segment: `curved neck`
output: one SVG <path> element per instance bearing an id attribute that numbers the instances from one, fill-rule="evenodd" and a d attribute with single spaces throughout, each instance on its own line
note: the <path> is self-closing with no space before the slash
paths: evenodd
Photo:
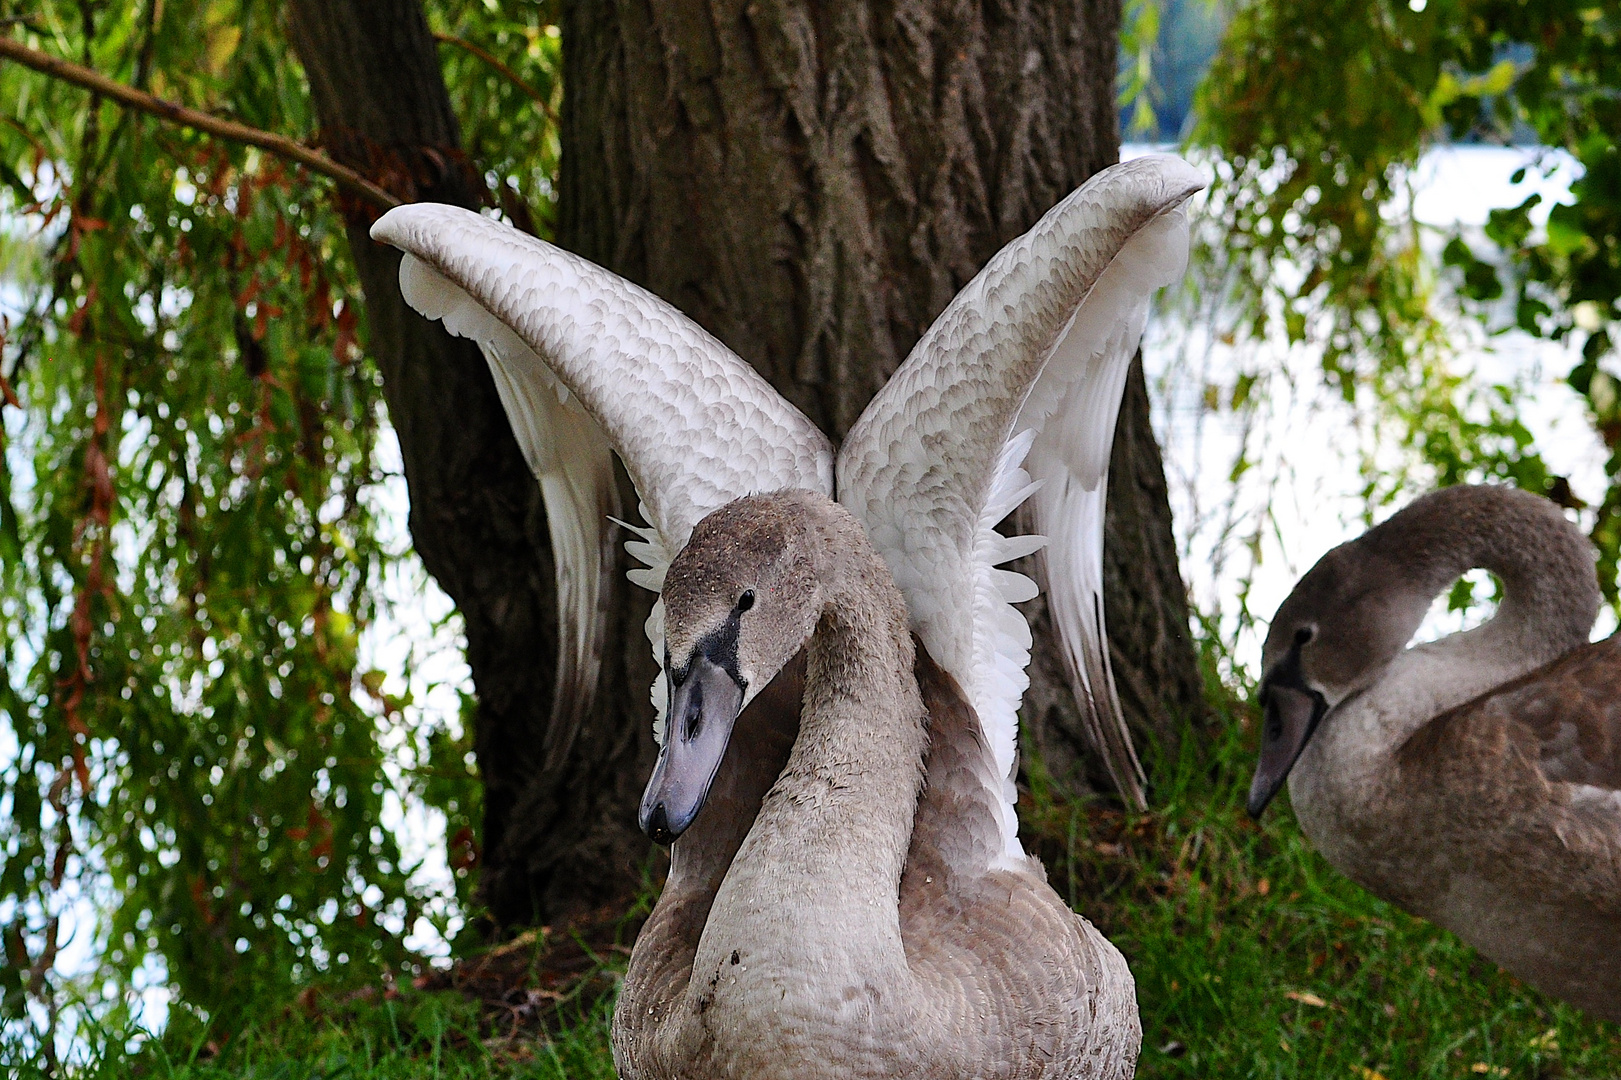
<path id="1" fill-rule="evenodd" d="M 1491 688 L 1528 673 L 1586 642 L 1600 603 L 1591 544 L 1552 502 L 1505 486 L 1459 486 L 1427 495 L 1352 543 L 1362 580 L 1383 583 L 1370 586 L 1387 623 L 1368 630 L 1382 639 L 1388 665 L 1376 663 L 1358 681 L 1390 705 L 1386 721 L 1408 729 Z M 1482 626 L 1403 651 L 1434 600 L 1465 572 L 1484 567 L 1500 579 L 1503 592 L 1496 614 Z"/>
<path id="2" fill-rule="evenodd" d="M 805 693 L 798 735 L 783 772 L 769 792 L 716 897 L 694 969 L 694 980 L 705 972 L 708 952 L 721 956 L 743 940 L 762 965 L 788 973 L 808 964 L 818 971 L 889 972 L 902 976 L 907 969 L 899 929 L 899 884 L 911 837 L 927 741 L 922 699 L 913 673 L 914 651 L 903 600 L 881 559 L 861 536 L 859 544 L 844 545 L 821 574 L 823 613 L 806 649 Z"/>
<path id="3" fill-rule="evenodd" d="M 794 833 L 813 850 L 825 850 L 847 868 L 844 875 L 881 883 L 892 902 L 909 845 L 927 741 L 923 704 L 913 671 L 915 655 L 903 603 L 880 562 L 871 576 L 864 574 L 830 601 L 807 649 L 806 689 L 800 733 L 779 783 L 763 812 L 782 815 L 778 828 Z"/>
<path id="4" fill-rule="evenodd" d="M 765 799 L 750 842 L 758 838 L 794 852 L 794 874 L 810 880 L 826 873 L 839 890 L 874 891 L 893 903 L 909 843 L 927 741 L 923 705 L 913 672 L 914 652 L 904 601 L 880 558 L 864 542 L 856 550 L 845 549 L 827 575 L 822 617 L 806 648 L 805 692 L 799 733 L 781 777 Z"/>
<path id="5" fill-rule="evenodd" d="M 1464 573 L 1475 568 L 1487 569 L 1502 581 L 1502 596 L 1495 617 L 1474 630 L 1451 636 L 1436 645 L 1452 653 L 1496 654 L 1520 669 L 1506 678 L 1527 672 L 1586 642 L 1601 600 L 1594 571 L 1594 551 L 1585 536 L 1549 501 L 1508 487 L 1453 487 L 1424 498 L 1380 528 L 1388 530 L 1379 543 L 1403 553 L 1415 571 L 1414 584 L 1422 594 L 1424 609 Z"/>

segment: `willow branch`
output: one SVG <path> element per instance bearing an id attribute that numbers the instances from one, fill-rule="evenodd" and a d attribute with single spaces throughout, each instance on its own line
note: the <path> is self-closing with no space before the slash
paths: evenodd
<path id="1" fill-rule="evenodd" d="M 549 101 L 538 91 L 525 82 L 514 70 L 491 53 L 476 44 L 465 39 L 444 33 L 435 32 L 433 36 L 439 42 L 456 46 L 481 60 L 506 78 L 536 103 L 554 125 L 559 119 Z"/>
<path id="2" fill-rule="evenodd" d="M 385 210 L 402 204 L 401 200 L 357 172 L 333 161 L 323 154 L 284 137 L 180 105 L 111 79 L 91 69 L 27 47 L 0 34 L 0 57 L 8 58 L 49 76 L 81 87 L 114 100 L 126 107 L 227 141 L 254 146 L 333 180 L 341 186 Z"/>

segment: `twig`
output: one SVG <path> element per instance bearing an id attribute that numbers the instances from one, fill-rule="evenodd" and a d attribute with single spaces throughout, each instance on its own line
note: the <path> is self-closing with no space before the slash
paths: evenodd
<path id="1" fill-rule="evenodd" d="M 433 37 L 439 42 L 452 45 L 462 49 L 486 63 L 506 78 L 539 105 L 553 125 L 558 123 L 558 118 L 549 101 L 540 93 L 528 84 L 511 68 L 485 49 L 465 39 L 444 33 L 434 32 Z"/>
<path id="2" fill-rule="evenodd" d="M 295 162 L 314 172 L 326 176 L 365 199 L 385 209 L 401 205 L 401 200 L 355 171 L 335 162 L 323 154 L 281 136 L 173 103 L 111 79 L 91 69 L 27 47 L 8 37 L 0 36 L 0 57 L 9 58 L 44 74 L 106 96 L 125 106 L 228 141 L 254 146 Z"/>
<path id="3" fill-rule="evenodd" d="M 21 404 L 5 375 L 3 360 L 7 334 L 10 328 L 9 319 L 0 315 L 0 407 L 7 405 L 21 409 Z"/>

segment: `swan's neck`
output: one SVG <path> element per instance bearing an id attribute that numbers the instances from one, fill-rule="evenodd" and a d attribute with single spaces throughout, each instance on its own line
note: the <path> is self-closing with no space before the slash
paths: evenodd
<path id="1" fill-rule="evenodd" d="M 1484 567 L 1503 583 L 1497 614 L 1481 626 L 1403 650 L 1365 673 L 1358 688 L 1323 721 L 1316 756 L 1330 757 L 1349 784 L 1360 760 L 1371 769 L 1431 718 L 1542 666 L 1586 642 L 1600 603 L 1590 542 L 1550 502 L 1508 489 L 1490 487 L 1459 487 L 1429 495 L 1357 541 L 1369 566 L 1405 571 L 1388 574 L 1389 612 L 1401 613 L 1391 641 L 1409 639 L 1435 599 L 1468 570 Z"/>
<path id="2" fill-rule="evenodd" d="M 1396 658 L 1382 681 L 1411 703 L 1404 718 L 1414 727 L 1435 715 L 1538 668 L 1586 642 L 1600 603 L 1591 548 L 1585 537 L 1549 507 L 1545 519 L 1533 515 L 1543 507 L 1522 508 L 1517 501 L 1504 505 L 1495 513 L 1463 513 L 1454 520 L 1449 543 L 1425 550 L 1416 583 L 1425 608 L 1465 572 L 1480 567 L 1496 575 L 1503 587 L 1497 613 L 1482 626 L 1407 650 Z M 1420 693 L 1417 683 L 1430 688 Z"/>
<path id="3" fill-rule="evenodd" d="M 881 561 L 869 548 L 870 560 L 856 558 L 832 576 L 823 615 L 806 649 L 805 695 L 798 737 L 781 776 L 769 792 L 716 897 L 693 970 L 694 986 L 735 952 L 761 976 L 772 970 L 802 982 L 808 970 L 842 987 L 851 979 L 873 980 L 887 970 L 903 978 L 906 968 L 899 928 L 898 891 L 911 836 L 927 740 L 923 705 L 913 672 L 914 653 L 904 603 Z M 785 994 L 817 993 L 818 987 L 784 985 Z"/>
<path id="4" fill-rule="evenodd" d="M 909 845 L 927 741 L 922 701 L 913 672 L 914 648 L 903 610 L 880 602 L 882 597 L 847 594 L 843 601 L 829 606 L 807 651 L 806 691 L 800 734 L 787 765 L 762 814 L 774 832 L 806 853 L 823 859 L 858 891 L 886 897 L 893 905 Z"/>

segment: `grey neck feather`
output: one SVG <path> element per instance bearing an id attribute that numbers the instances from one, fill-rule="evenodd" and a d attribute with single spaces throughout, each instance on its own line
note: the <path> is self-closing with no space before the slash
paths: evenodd
<path id="1" fill-rule="evenodd" d="M 1510 487 L 1462 486 L 1442 490 L 1418 501 L 1388 523 L 1378 542 L 1405 554 L 1415 570 L 1415 583 L 1427 610 L 1429 603 L 1468 570 L 1482 567 L 1500 578 L 1504 589 L 1496 615 L 1481 627 L 1477 639 L 1523 649 L 1532 667 L 1542 664 L 1586 642 L 1601 600 L 1595 576 L 1593 547 L 1551 502 Z"/>
<path id="2" fill-rule="evenodd" d="M 1430 683 L 1424 697 L 1428 716 L 1533 670 L 1586 642 L 1601 600 L 1594 572 L 1594 551 L 1584 535 L 1551 502 L 1516 489 L 1485 485 L 1448 488 L 1425 496 L 1346 547 L 1347 577 L 1364 582 L 1352 616 L 1351 636 L 1363 639 L 1322 662 L 1323 681 L 1333 701 L 1370 684 L 1422 679 Z M 1466 571 L 1484 567 L 1502 581 L 1502 597 L 1496 615 L 1480 627 L 1402 652 L 1434 600 Z"/>
<path id="3" fill-rule="evenodd" d="M 695 980 L 744 940 L 756 956 L 775 954 L 777 971 L 865 972 L 864 978 L 886 970 L 903 979 L 907 968 L 899 932 L 898 891 L 911 836 L 927 741 L 922 700 L 913 673 L 914 656 L 905 604 L 885 565 L 852 519 L 819 549 L 830 554 L 818 570 L 824 611 L 806 650 L 805 694 L 799 732 L 783 773 L 769 792 L 717 895 L 693 968 Z"/>

